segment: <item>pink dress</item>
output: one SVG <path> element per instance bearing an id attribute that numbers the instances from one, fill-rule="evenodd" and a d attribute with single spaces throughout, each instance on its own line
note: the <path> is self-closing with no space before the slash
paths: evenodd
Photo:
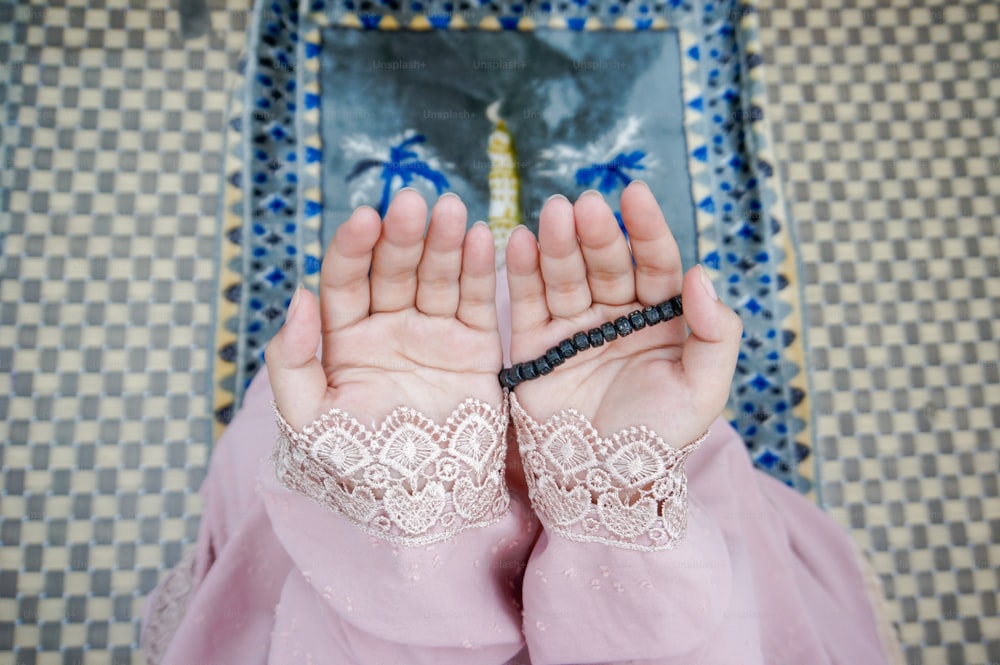
<path id="1" fill-rule="evenodd" d="M 390 434 L 370 442 L 389 466 L 365 462 L 367 453 L 338 448 L 324 467 L 279 432 L 266 370 L 250 386 L 242 408 L 215 447 L 201 492 L 205 507 L 197 543 L 150 595 L 144 607 L 142 645 L 149 665 L 506 665 L 566 665 L 583 663 L 857 665 L 902 662 L 900 649 L 883 611 L 878 581 L 841 527 L 799 494 L 753 469 L 740 436 L 720 417 L 696 451 L 668 459 L 654 490 L 663 501 L 655 525 L 629 522 L 644 496 L 630 508 L 610 499 L 599 516 L 588 492 L 583 504 L 571 503 L 581 488 L 555 487 L 542 465 L 569 464 L 574 453 L 558 459 L 543 451 L 543 431 L 530 429 L 513 403 L 509 440 L 518 439 L 531 492 L 513 480 L 507 493 L 494 470 L 519 464 L 516 443 L 479 454 L 454 448 L 454 457 L 438 456 L 435 475 L 422 480 L 423 493 L 401 491 L 397 479 L 375 478 L 370 468 L 407 470 L 392 461 Z M 589 486 L 596 487 L 612 468 L 609 455 L 583 462 Z M 357 467 L 353 494 L 345 494 L 343 479 L 330 478 L 331 463 L 341 470 Z M 509 304 L 500 299 L 501 327 L 509 330 Z M 480 424 L 507 414 L 469 414 Z M 383 489 L 378 496 L 368 493 L 362 478 Z M 410 459 L 420 458 L 420 449 L 410 447 Z"/>

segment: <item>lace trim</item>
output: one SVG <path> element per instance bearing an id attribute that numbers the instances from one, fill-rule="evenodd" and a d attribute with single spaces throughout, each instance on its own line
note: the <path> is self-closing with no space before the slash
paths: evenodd
<path id="1" fill-rule="evenodd" d="M 583 542 L 597 542 L 631 550 L 653 551 L 673 548 L 686 533 L 688 512 L 687 481 L 682 462 L 708 437 L 709 431 L 679 450 L 667 445 L 658 434 L 644 426 L 632 427 L 605 438 L 600 437 L 590 422 L 575 409 L 565 410 L 549 418 L 544 425 L 535 422 L 520 406 L 514 393 L 509 392 L 510 409 L 517 434 L 530 498 L 537 514 L 547 529 L 567 539 Z"/>
<path id="2" fill-rule="evenodd" d="M 505 400 L 499 413 L 485 402 L 470 398 L 457 407 L 442 427 L 411 408 L 400 407 L 393 411 L 373 433 L 344 411 L 335 408 L 298 433 L 293 430 L 272 402 L 280 432 L 272 456 L 279 482 L 291 490 L 311 498 L 351 521 L 366 533 L 401 545 L 417 546 L 449 539 L 467 529 L 493 525 L 509 511 L 509 495 L 504 476 L 508 412 Z"/>
<path id="3" fill-rule="evenodd" d="M 148 614 L 148 622 L 142 626 L 140 642 L 148 665 L 159 665 L 162 661 L 183 617 L 193 591 L 196 559 L 196 549 L 192 549 L 167 573 L 149 601 L 154 603 Z"/>

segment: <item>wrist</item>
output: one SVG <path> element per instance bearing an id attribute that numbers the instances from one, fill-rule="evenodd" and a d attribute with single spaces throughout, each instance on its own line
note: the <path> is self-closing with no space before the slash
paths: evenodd
<path id="1" fill-rule="evenodd" d="M 623 548 L 649 551 L 673 548 L 686 534 L 688 504 L 684 461 L 707 437 L 707 433 L 679 449 L 671 447 L 654 431 L 644 426 L 629 427 L 606 437 L 601 437 L 588 419 L 573 409 L 558 412 L 543 423 L 536 422 L 521 406 L 515 394 L 509 393 L 510 411 L 517 436 L 530 498 L 539 518 L 548 530 L 571 540 L 603 543 Z"/>

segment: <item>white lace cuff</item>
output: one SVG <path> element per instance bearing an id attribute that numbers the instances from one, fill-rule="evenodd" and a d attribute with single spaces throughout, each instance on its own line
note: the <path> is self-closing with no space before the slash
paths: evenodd
<path id="1" fill-rule="evenodd" d="M 521 407 L 514 393 L 509 392 L 510 408 L 517 435 L 531 502 L 541 521 L 548 530 L 570 540 L 602 543 L 626 549 L 649 551 L 672 549 L 686 533 L 688 508 L 687 481 L 682 462 L 708 437 L 708 432 L 679 450 L 667 445 L 660 436 L 644 426 L 632 427 L 605 438 L 600 437 L 588 419 L 574 409 L 561 411 L 542 424 L 535 422 Z"/>
<path id="2" fill-rule="evenodd" d="M 505 400 L 499 413 L 485 402 L 469 398 L 455 409 L 442 427 L 411 408 L 400 407 L 393 411 L 373 433 L 344 411 L 335 408 L 298 433 L 286 422 L 273 402 L 280 434 L 272 455 L 278 479 L 286 488 L 304 495 L 342 515 L 367 533 L 401 545 L 417 546 L 445 540 L 465 530 L 494 524 L 509 511 L 509 495 L 504 476 L 508 412 Z"/>

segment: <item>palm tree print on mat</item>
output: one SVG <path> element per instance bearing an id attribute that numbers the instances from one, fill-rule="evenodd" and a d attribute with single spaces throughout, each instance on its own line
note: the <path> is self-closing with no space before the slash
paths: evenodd
<path id="1" fill-rule="evenodd" d="M 421 134 L 413 134 L 396 145 L 389 147 L 389 160 L 382 160 L 369 158 L 358 161 L 346 178 L 348 183 L 374 168 L 380 167 L 381 171 L 379 177 L 383 183 L 381 197 L 378 209 L 380 215 L 384 216 L 395 189 L 393 184 L 398 180 L 400 184 L 399 189 L 409 186 L 415 177 L 420 177 L 430 182 L 435 188 L 438 196 L 451 186 L 444 174 L 419 158 L 419 154 L 410 147 L 426 141 L 426 137 Z"/>
<path id="2" fill-rule="evenodd" d="M 621 152 L 608 162 L 592 164 L 586 167 L 580 168 L 575 174 L 577 184 L 584 187 L 590 187 L 593 181 L 598 180 L 597 189 L 604 195 L 610 194 L 617 189 L 619 184 L 622 190 L 634 179 L 627 174 L 625 170 L 644 170 L 645 166 L 640 163 L 646 157 L 646 153 L 640 150 L 636 150 L 628 153 Z M 615 211 L 615 216 L 623 233 L 628 236 L 626 229 L 619 211 Z"/>
<path id="3" fill-rule="evenodd" d="M 638 118 L 629 116 L 621 120 L 616 127 L 594 141 L 581 146 L 565 144 L 557 144 L 543 151 L 540 156 L 543 161 L 551 165 L 541 173 L 567 182 L 571 177 L 576 185 L 583 188 L 596 188 L 611 202 L 617 198 L 610 195 L 623 190 L 636 176 L 629 172 L 644 171 L 655 166 L 647 161 L 647 153 L 639 148 L 642 121 Z M 623 234 L 625 230 L 619 211 L 614 212 Z"/>
<path id="4" fill-rule="evenodd" d="M 626 173 L 626 170 L 644 170 L 645 166 L 640 163 L 646 155 L 641 149 L 627 153 L 621 152 L 609 162 L 592 164 L 576 171 L 576 183 L 581 186 L 590 186 L 593 181 L 599 179 L 597 189 L 603 193 L 608 194 L 615 190 L 619 182 L 623 190 L 634 179 Z"/>

